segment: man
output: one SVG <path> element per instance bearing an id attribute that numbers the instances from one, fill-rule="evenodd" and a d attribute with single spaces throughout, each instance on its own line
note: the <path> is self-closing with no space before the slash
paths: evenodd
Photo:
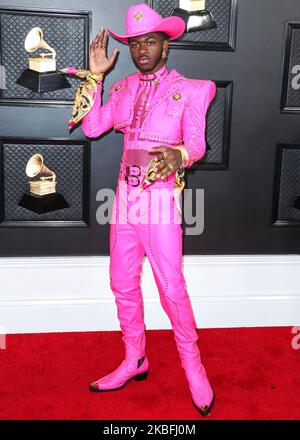
<path id="1" fill-rule="evenodd" d="M 205 154 L 205 117 L 207 109 L 216 92 L 214 81 L 187 79 L 174 70 L 168 71 L 166 64 L 169 40 L 177 39 L 185 30 L 185 22 L 179 17 L 163 18 L 144 3 L 129 7 L 126 17 L 126 35 L 122 36 L 108 30 L 113 37 L 129 45 L 131 58 L 139 71 L 122 79 L 111 87 L 108 102 L 102 105 L 101 98 L 103 76 L 114 64 L 117 54 L 116 48 L 108 59 L 106 53 L 108 36 L 103 26 L 90 47 L 90 74 L 97 79 L 97 88 L 93 96 L 93 104 L 82 120 L 82 129 L 87 137 L 97 137 L 113 127 L 124 133 L 124 147 L 113 211 L 114 220 L 110 226 L 110 284 L 115 297 L 126 354 L 125 358 L 116 370 L 89 385 L 92 391 L 110 391 L 123 388 L 130 379 L 141 380 L 146 379 L 149 371 L 149 362 L 145 350 L 145 329 L 140 281 L 142 260 L 146 253 L 151 265 L 160 297 L 161 303 L 171 322 L 177 347 L 192 396 L 192 403 L 202 415 L 209 415 L 216 396 L 208 380 L 197 344 L 196 324 L 186 288 L 181 266 L 182 256 L 182 226 L 177 220 L 165 224 L 152 222 L 147 215 L 154 212 L 154 189 L 166 189 L 170 194 L 170 205 L 178 219 L 180 211 L 175 208 L 174 188 L 180 184 L 179 173 Z M 121 223 L 119 203 L 124 197 L 121 193 L 121 184 L 125 184 L 125 200 L 130 205 L 132 191 L 138 189 L 146 198 L 146 203 L 142 209 L 142 222 L 135 222 L 130 219 Z M 156 158 L 156 166 L 152 174 L 153 180 L 144 177 L 152 157 Z"/>

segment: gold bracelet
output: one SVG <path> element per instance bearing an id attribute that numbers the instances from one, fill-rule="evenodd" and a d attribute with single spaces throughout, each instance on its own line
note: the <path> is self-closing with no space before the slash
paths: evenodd
<path id="1" fill-rule="evenodd" d="M 90 73 L 90 77 L 91 77 L 97 81 L 101 80 L 101 82 L 104 76 L 104 73 L 94 74 Z"/>
<path id="2" fill-rule="evenodd" d="M 182 146 L 176 146 L 175 149 L 179 150 L 181 152 L 182 160 L 182 166 L 184 166 L 188 163 L 189 159 L 189 157 L 186 149 Z"/>

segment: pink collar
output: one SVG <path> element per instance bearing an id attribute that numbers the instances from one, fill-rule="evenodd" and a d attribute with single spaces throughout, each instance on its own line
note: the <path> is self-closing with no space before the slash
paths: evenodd
<path id="1" fill-rule="evenodd" d="M 168 70 L 165 64 L 159 69 L 159 70 L 154 73 L 148 74 L 144 74 L 140 72 L 138 72 L 138 74 L 140 81 L 155 81 L 158 83 L 161 81 L 164 76 L 168 74 Z"/>

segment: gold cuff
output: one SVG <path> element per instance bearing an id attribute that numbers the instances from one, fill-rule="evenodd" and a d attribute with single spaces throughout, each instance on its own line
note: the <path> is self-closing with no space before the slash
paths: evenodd
<path id="1" fill-rule="evenodd" d="M 104 73 L 94 74 L 90 73 L 90 75 L 89 76 L 97 81 L 101 80 L 101 82 L 104 76 Z"/>
<path id="2" fill-rule="evenodd" d="M 184 166 L 188 163 L 189 159 L 188 153 L 186 149 L 182 146 L 176 146 L 175 149 L 179 150 L 181 152 L 182 160 L 182 166 Z"/>

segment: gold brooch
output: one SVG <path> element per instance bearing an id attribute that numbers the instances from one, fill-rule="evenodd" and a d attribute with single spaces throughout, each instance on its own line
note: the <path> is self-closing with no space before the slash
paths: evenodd
<path id="1" fill-rule="evenodd" d="M 135 20 L 139 21 L 140 20 L 142 19 L 143 15 L 141 12 L 137 11 L 134 15 Z"/>
<path id="2" fill-rule="evenodd" d="M 122 87 L 121 85 L 117 85 L 115 88 L 116 91 L 120 90 Z"/>
<path id="3" fill-rule="evenodd" d="M 177 93 L 174 95 L 173 94 L 173 99 L 177 101 L 181 99 L 181 94 Z"/>

